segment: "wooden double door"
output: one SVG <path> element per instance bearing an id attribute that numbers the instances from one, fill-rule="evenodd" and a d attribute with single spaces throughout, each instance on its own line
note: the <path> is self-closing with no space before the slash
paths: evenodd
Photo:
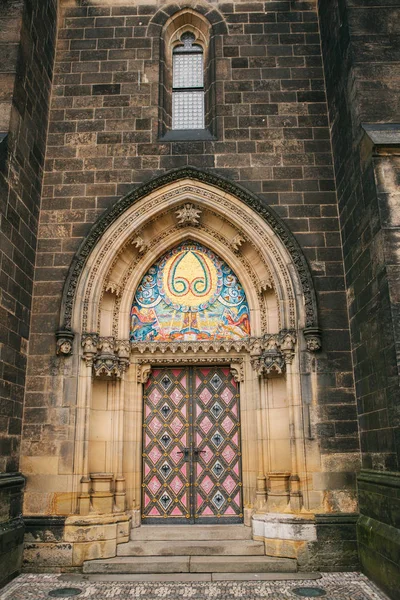
<path id="1" fill-rule="evenodd" d="M 154 368 L 144 390 L 142 520 L 143 524 L 216 523 L 239 523 L 243 521 L 240 430 L 239 389 L 228 367 L 195 366 L 174 368 Z"/>

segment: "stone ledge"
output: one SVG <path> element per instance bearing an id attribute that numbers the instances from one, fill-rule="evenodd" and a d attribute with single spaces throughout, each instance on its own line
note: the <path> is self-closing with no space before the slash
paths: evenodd
<path id="1" fill-rule="evenodd" d="M 369 124 L 363 123 L 362 127 L 374 145 L 400 145 L 400 123 L 383 123 Z"/>
<path id="2" fill-rule="evenodd" d="M 19 517 L 11 520 L 0 524 L 0 554 L 4 554 L 11 551 L 13 549 L 23 543 L 24 534 L 25 528 L 24 521 Z"/>
<path id="3" fill-rule="evenodd" d="M 382 472 L 374 470 L 365 469 L 360 471 L 357 478 L 358 482 L 364 483 L 370 483 L 389 487 L 400 488 L 400 472 Z"/>
<path id="4" fill-rule="evenodd" d="M 24 570 L 61 571 L 72 568 L 78 568 L 87 560 L 110 558 L 115 558 L 118 544 L 129 541 L 131 516 L 126 513 L 113 513 L 104 515 L 96 514 L 86 516 L 74 515 L 68 517 L 60 516 L 30 516 L 25 518 L 27 533 L 25 539 Z"/>
<path id="5" fill-rule="evenodd" d="M 303 541 L 315 541 L 317 538 L 317 533 L 314 515 L 305 515 L 305 516 L 290 514 L 272 513 L 262 515 L 258 514 L 253 516 L 253 534 L 255 538 L 273 539 Z"/>
<path id="6" fill-rule="evenodd" d="M 84 516 L 80 515 L 73 515 L 66 518 L 65 523 L 66 526 L 83 526 L 102 525 L 115 523 L 120 522 L 125 522 L 129 521 L 131 517 L 126 513 L 114 513 L 102 515 L 98 514 Z"/>
<path id="7" fill-rule="evenodd" d="M 18 472 L 14 473 L 0 473 L 0 488 L 4 488 L 2 489 L 17 487 L 22 488 L 25 484 L 25 477 L 21 473 Z"/>
<path id="8" fill-rule="evenodd" d="M 357 522 L 359 517 L 359 513 L 323 513 L 315 515 L 316 525 L 330 525 L 351 524 L 355 525 Z"/>

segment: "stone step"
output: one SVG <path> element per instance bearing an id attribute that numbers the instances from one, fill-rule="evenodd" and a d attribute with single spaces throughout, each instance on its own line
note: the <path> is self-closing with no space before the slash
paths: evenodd
<path id="1" fill-rule="evenodd" d="M 219 555 L 226 556 L 235 555 L 252 556 L 265 554 L 264 543 L 251 540 L 224 540 L 204 541 L 200 540 L 190 541 L 173 541 L 133 541 L 123 544 L 118 545 L 117 552 L 117 556 L 176 556 L 189 555 L 208 556 Z"/>
<path id="2" fill-rule="evenodd" d="M 120 557 L 109 559 L 103 559 L 83 562 L 83 573 L 88 574 L 119 574 L 150 573 L 188 573 L 190 564 L 190 556 L 179 556 L 175 557 Z"/>
<path id="3" fill-rule="evenodd" d="M 297 564 L 295 559 L 276 558 L 261 556 L 248 557 L 238 556 L 215 556 L 211 557 L 197 556 L 191 556 L 153 557 L 124 557 L 87 561 L 83 565 L 83 574 L 117 574 L 182 573 L 292 573 L 297 571 Z"/>
<path id="4" fill-rule="evenodd" d="M 279 558 L 263 556 L 252 556 L 247 557 L 241 556 L 216 556 L 212 557 L 194 556 L 190 562 L 190 573 L 206 573 L 210 572 L 215 573 L 272 573 L 293 572 L 297 572 L 297 561 L 293 559 Z"/>
<path id="5" fill-rule="evenodd" d="M 252 529 L 243 525 L 178 525 L 174 526 L 150 525 L 145 525 L 131 530 L 131 540 L 135 541 L 183 541 L 191 541 L 202 540 L 206 541 L 217 540 L 248 540 L 252 539 Z"/>

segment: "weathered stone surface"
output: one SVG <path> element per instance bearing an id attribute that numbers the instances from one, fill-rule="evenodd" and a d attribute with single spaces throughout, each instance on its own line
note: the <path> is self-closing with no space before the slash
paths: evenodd
<path id="1" fill-rule="evenodd" d="M 328 4 L 319 1 L 323 53 L 336 177 L 346 279 L 362 459 L 363 474 L 359 484 L 360 516 L 359 534 L 361 563 L 371 576 L 395 597 L 400 586 L 399 572 L 389 572 L 390 558 L 381 556 L 380 530 L 384 531 L 388 516 L 393 512 L 388 507 L 396 487 L 390 474 L 381 486 L 377 480 L 381 471 L 400 471 L 399 421 L 397 415 L 399 381 L 398 314 L 399 280 L 397 276 L 399 258 L 396 239 L 398 226 L 398 144 L 389 131 L 391 124 L 398 121 L 398 110 L 393 92 L 399 81 L 398 40 L 391 40 L 390 27 L 398 19 L 399 7 L 397 2 L 388 3 L 378 0 L 372 4 L 336 0 Z M 366 544 L 365 530 L 371 518 L 370 535 Z M 384 570 L 385 559 L 389 570 Z"/>
<path id="2" fill-rule="evenodd" d="M 218 2 L 208 11 L 201 3 L 195 7 L 214 26 L 210 69 L 216 73 L 216 89 L 207 89 L 207 99 L 217 103 L 207 116 L 211 135 L 191 139 L 161 138 L 168 124 L 168 109 L 161 102 L 159 38 L 163 27 L 178 5 L 172 4 L 157 10 L 156 2 L 119 4 L 103 1 L 61 6 L 54 75 L 53 70 L 57 16 L 56 0 L 39 1 L 5 0 L 0 17 L 0 134 L 10 133 L 0 144 L 0 193 L 3 199 L 0 274 L 0 471 L 17 471 L 22 434 L 23 468 L 29 478 L 24 512 L 68 515 L 75 507 L 70 478 L 73 469 L 76 386 L 69 363 L 54 355 L 62 289 L 73 255 L 97 218 L 127 192 L 167 170 L 191 164 L 235 181 L 255 193 L 278 213 L 297 238 L 309 262 L 316 290 L 324 345 L 311 369 L 319 385 L 316 398 L 310 394 L 311 362 L 302 366 L 303 395 L 316 407 L 312 419 L 304 424 L 310 437 L 319 437 L 324 472 L 314 475 L 309 501 L 327 511 L 356 512 L 357 506 L 354 472 L 358 472 L 360 443 L 363 469 L 398 472 L 400 467 L 399 425 L 398 414 L 400 309 L 399 224 L 399 152 L 394 139 L 365 135 L 361 125 L 397 121 L 400 51 L 395 31 L 399 9 L 396 0 L 367 2 L 337 0 L 314 2 Z M 376 559 L 378 582 L 390 578 L 380 566 L 393 560 L 380 541 L 390 538 L 398 505 L 397 488 L 389 474 L 386 483 L 360 480 L 361 517 L 359 526 L 361 558 L 369 573 Z M 329 550 L 325 568 L 356 566 L 354 525 L 334 521 L 317 524 L 317 540 L 311 540 L 309 560 L 319 567 L 323 547 Z M 37 524 L 28 521 L 28 543 L 61 543 L 64 529 L 62 523 Z M 114 525 L 80 526 L 71 534 L 71 543 L 106 542 L 114 539 Z M 15 496 L 10 514 L 10 496 L 0 494 L 0 522 L 13 522 L 22 504 Z M 128 523 L 119 523 L 115 535 L 120 542 L 129 536 Z M 294 552 L 293 547 L 281 545 L 281 552 Z M 367 524 L 371 524 L 371 537 L 366 539 Z M 278 551 L 270 536 L 271 552 Z M 75 556 L 85 556 L 85 545 Z"/>
<path id="3" fill-rule="evenodd" d="M 120 544 L 117 549 L 117 556 L 173 556 L 190 555 L 203 556 L 222 555 L 226 556 L 233 555 L 240 556 L 238 555 L 249 556 L 264 555 L 264 544 L 260 542 L 255 542 L 251 540 L 236 540 L 233 544 L 231 540 L 207 541 L 182 541 L 152 541 L 138 542 L 132 541 L 126 544 Z"/>
<path id="4" fill-rule="evenodd" d="M 73 562 L 72 558 L 73 554 L 73 545 L 66 543 L 26 543 L 25 545 L 23 557 L 23 567 L 25 568 L 34 565 L 35 569 L 39 570 L 42 568 L 54 567 L 72 566 Z"/>

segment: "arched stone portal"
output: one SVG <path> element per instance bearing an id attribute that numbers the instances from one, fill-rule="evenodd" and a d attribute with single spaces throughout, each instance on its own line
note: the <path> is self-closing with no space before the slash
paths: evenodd
<path id="1" fill-rule="evenodd" d="M 249 526 L 253 515 L 258 514 L 258 525 L 253 525 L 255 536 L 265 537 L 259 518 L 268 513 L 310 514 L 322 508 L 322 492 L 311 489 L 311 473 L 320 469 L 318 444 L 305 432 L 309 429 L 312 382 L 304 399 L 301 369 L 301 354 L 320 349 L 315 297 L 307 264 L 294 239 L 277 217 L 253 196 L 234 184 L 192 169 L 186 169 L 160 178 L 125 197 L 99 221 L 77 254 L 66 284 L 58 340 L 58 354 L 73 357 L 68 381 L 76 385 L 77 402 L 71 502 L 70 513 L 81 515 L 132 516 L 135 525 L 139 525 L 143 514 L 142 474 L 143 432 L 143 389 L 153 371 L 162 369 L 211 367 L 229 373 L 240 392 L 240 415 L 243 510 L 240 514 Z M 245 335 L 181 336 L 159 340 L 155 335 L 130 336 L 132 304 L 139 285 L 150 268 L 163 257 L 186 245 L 209 249 L 210 256 L 220 257 L 237 278 L 245 295 L 250 324 Z"/>

